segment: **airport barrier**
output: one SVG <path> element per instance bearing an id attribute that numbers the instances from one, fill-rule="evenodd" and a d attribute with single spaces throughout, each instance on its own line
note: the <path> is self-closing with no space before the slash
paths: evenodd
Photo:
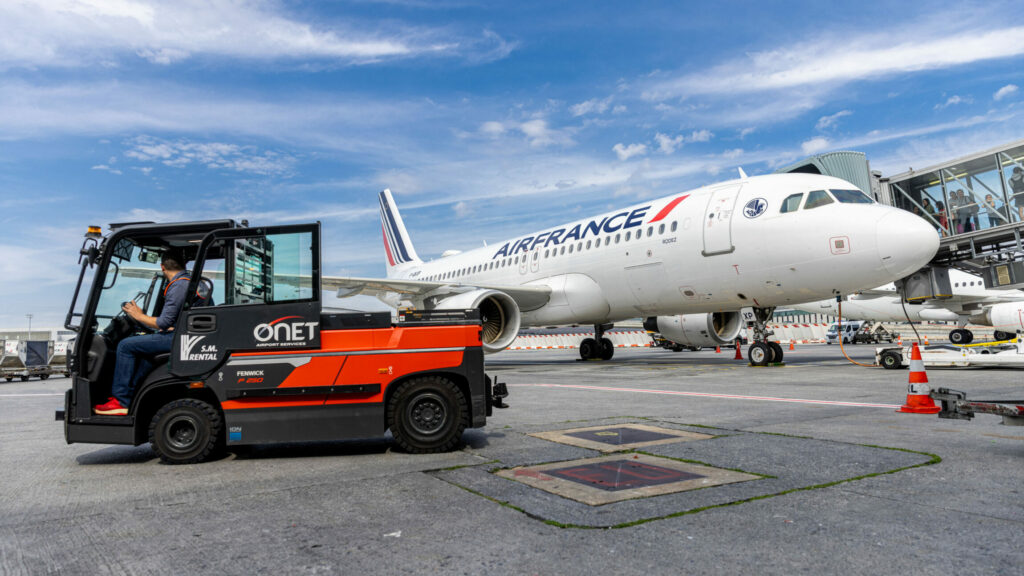
<path id="1" fill-rule="evenodd" d="M 520 334 L 507 349 L 512 350 L 567 349 L 577 349 L 584 338 L 593 338 L 593 332 L 581 332 L 569 333 L 555 332 L 539 334 Z M 640 347 L 646 347 L 650 345 L 651 337 L 644 329 L 616 329 L 605 332 L 605 337 L 611 340 L 615 348 Z"/>

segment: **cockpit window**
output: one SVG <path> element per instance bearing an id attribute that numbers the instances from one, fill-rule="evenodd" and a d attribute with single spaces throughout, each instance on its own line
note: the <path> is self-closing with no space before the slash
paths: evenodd
<path id="1" fill-rule="evenodd" d="M 803 197 L 803 193 L 796 193 L 798 194 L 793 194 L 787 197 L 783 202 L 780 209 L 780 213 L 794 212 L 798 210 Z"/>
<path id="2" fill-rule="evenodd" d="M 804 206 L 804 209 L 811 209 L 823 206 L 834 202 L 827 192 L 823 190 L 809 192 L 807 200 Z"/>
<path id="3" fill-rule="evenodd" d="M 874 201 L 861 191 L 853 189 L 832 189 L 831 192 L 834 197 L 841 203 L 868 204 L 874 203 L 872 202 Z"/>

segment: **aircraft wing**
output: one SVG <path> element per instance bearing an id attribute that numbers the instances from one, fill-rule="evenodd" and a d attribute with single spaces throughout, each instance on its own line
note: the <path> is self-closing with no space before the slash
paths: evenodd
<path id="1" fill-rule="evenodd" d="M 525 285 L 515 286 L 479 285 L 398 279 L 340 277 L 323 276 L 321 280 L 322 290 L 335 289 L 339 298 L 349 297 L 357 295 L 367 295 L 379 298 L 387 294 L 397 294 L 408 297 L 423 297 L 427 295 L 435 295 L 456 294 L 475 289 L 491 289 L 501 291 L 513 298 L 522 310 L 533 310 L 546 304 L 550 298 L 551 290 L 550 286 Z"/>

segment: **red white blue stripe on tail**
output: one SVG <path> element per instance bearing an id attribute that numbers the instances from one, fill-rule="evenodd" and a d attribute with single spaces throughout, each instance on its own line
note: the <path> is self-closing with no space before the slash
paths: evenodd
<path id="1" fill-rule="evenodd" d="M 406 228 L 389 189 L 386 189 L 379 194 L 381 221 L 384 245 L 387 258 L 388 276 L 390 277 L 393 269 L 401 267 L 406 264 L 415 263 L 421 263 L 409 238 Z"/>

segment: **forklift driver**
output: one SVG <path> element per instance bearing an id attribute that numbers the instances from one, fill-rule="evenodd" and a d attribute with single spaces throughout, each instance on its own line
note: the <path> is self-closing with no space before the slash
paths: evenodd
<path id="1" fill-rule="evenodd" d="M 122 416 L 126 415 L 137 384 L 152 368 L 151 358 L 158 354 L 170 352 L 172 346 L 174 325 L 185 301 L 190 273 L 185 269 L 183 254 L 173 250 L 169 250 L 162 255 L 161 270 L 168 282 L 164 290 L 164 302 L 159 317 L 146 315 L 133 300 L 122 305 L 122 311 L 139 325 L 155 332 L 126 338 L 117 345 L 116 361 L 110 398 L 107 402 L 94 407 L 95 414 Z"/>

